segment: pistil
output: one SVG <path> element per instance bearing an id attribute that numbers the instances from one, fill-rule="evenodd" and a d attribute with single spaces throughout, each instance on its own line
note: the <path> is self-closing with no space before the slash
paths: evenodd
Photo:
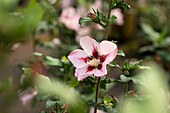
<path id="1" fill-rule="evenodd" d="M 91 66 L 99 66 L 97 65 L 101 62 L 97 59 L 94 59 L 86 63 L 89 64 Z"/>

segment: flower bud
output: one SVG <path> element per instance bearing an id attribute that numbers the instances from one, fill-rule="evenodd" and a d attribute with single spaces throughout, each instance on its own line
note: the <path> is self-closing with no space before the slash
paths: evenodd
<path id="1" fill-rule="evenodd" d="M 51 111 L 51 113 L 56 113 L 53 111 Z"/>
<path id="2" fill-rule="evenodd" d="M 126 69 L 123 73 L 123 74 L 128 75 L 129 75 L 129 71 L 127 70 Z"/>
<path id="3" fill-rule="evenodd" d="M 114 106 L 117 106 L 119 101 L 118 100 L 115 96 L 113 96 L 113 100 Z"/>
<path id="4" fill-rule="evenodd" d="M 156 55 L 154 59 L 156 60 L 154 61 L 160 62 L 162 60 L 161 57 L 162 56 Z"/>
<path id="5" fill-rule="evenodd" d="M 98 16 L 94 13 L 91 13 L 90 11 L 90 17 L 93 22 L 98 23 L 100 22 L 100 20 Z"/>
<path id="6" fill-rule="evenodd" d="M 130 94 L 132 97 L 134 95 L 134 91 L 132 90 L 127 92 L 129 93 L 127 94 Z"/>

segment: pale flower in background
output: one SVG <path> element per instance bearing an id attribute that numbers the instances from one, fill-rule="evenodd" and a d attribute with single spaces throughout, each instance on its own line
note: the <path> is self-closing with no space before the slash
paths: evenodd
<path id="1" fill-rule="evenodd" d="M 20 47 L 21 45 L 21 43 L 16 43 L 12 46 L 11 50 L 14 51 Z"/>
<path id="2" fill-rule="evenodd" d="M 56 38 L 55 37 L 52 41 L 52 43 L 58 46 L 62 43 L 61 42 L 60 39 Z"/>
<path id="3" fill-rule="evenodd" d="M 116 44 L 113 43 L 109 41 L 102 41 L 99 45 L 97 41 L 92 38 L 88 36 L 87 36 L 80 38 L 80 44 L 83 49 L 84 50 L 78 49 L 77 49 L 71 52 L 68 56 L 68 58 L 73 64 L 76 68 L 75 73 L 76 78 L 77 76 L 78 81 L 82 80 L 87 77 L 93 74 L 98 77 L 104 76 L 107 74 L 106 65 L 115 59 L 115 58 L 117 54 L 117 49 L 118 51 Z"/>
<path id="4" fill-rule="evenodd" d="M 114 20 L 116 22 L 114 23 L 120 26 L 124 25 L 124 15 L 121 10 L 120 8 L 115 8 L 117 9 L 113 9 L 111 12 L 111 16 L 114 15 L 118 18 Z"/>
<path id="5" fill-rule="evenodd" d="M 75 0 L 61 0 L 61 6 L 62 8 L 66 8 L 72 6 Z"/>
<path id="6" fill-rule="evenodd" d="M 88 35 L 88 33 L 89 35 L 91 31 L 91 27 L 87 26 L 84 26 L 80 28 L 76 33 L 76 42 L 80 43 L 80 39 L 83 37 Z"/>
<path id="7" fill-rule="evenodd" d="M 23 84 L 24 82 L 24 80 L 26 76 L 25 74 L 22 74 L 20 80 L 20 84 Z"/>
<path id="8" fill-rule="evenodd" d="M 60 19 L 61 22 L 68 28 L 76 31 L 79 30 L 80 26 L 78 22 L 79 22 L 79 19 L 80 17 L 76 12 L 75 8 L 71 7 L 67 7 L 69 8 L 64 8 L 62 11 Z"/>
<path id="9" fill-rule="evenodd" d="M 77 8 L 77 13 L 81 16 L 86 16 L 87 14 L 87 9 L 85 5 L 79 5 Z"/>
<path id="10" fill-rule="evenodd" d="M 102 8 L 102 0 L 95 0 L 94 4 L 91 5 L 90 10 L 92 12 L 93 12 L 92 8 L 101 10 Z"/>
<path id="11" fill-rule="evenodd" d="M 24 91 L 19 93 L 19 98 L 22 102 L 23 105 L 25 105 L 31 101 L 37 94 L 38 93 L 37 89 L 31 88 L 28 89 Z"/>

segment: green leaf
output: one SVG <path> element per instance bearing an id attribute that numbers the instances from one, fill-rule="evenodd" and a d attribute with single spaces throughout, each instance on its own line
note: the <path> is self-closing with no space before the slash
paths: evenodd
<path id="1" fill-rule="evenodd" d="M 170 61 L 170 52 L 167 50 L 161 50 L 156 53 L 161 56 L 162 59 L 166 61 Z"/>
<path id="2" fill-rule="evenodd" d="M 90 86 L 90 87 L 94 88 L 94 87 L 96 83 L 96 82 L 93 76 L 89 76 L 85 79 L 83 79 L 83 83 L 85 83 L 85 84 Z"/>
<path id="3" fill-rule="evenodd" d="M 125 55 L 123 51 L 122 50 L 118 50 L 117 53 L 118 56 L 122 56 L 125 57 Z"/>
<path id="4" fill-rule="evenodd" d="M 114 68 L 118 67 L 119 68 L 121 67 L 115 62 L 117 61 L 114 61 L 108 64 L 108 65 Z"/>
<path id="5" fill-rule="evenodd" d="M 27 67 L 23 67 L 22 70 L 23 70 L 25 75 L 30 75 L 30 74 L 33 70 L 32 69 Z"/>
<path id="6" fill-rule="evenodd" d="M 116 43 L 115 44 L 119 41 L 112 41 L 112 43 Z"/>
<path id="7" fill-rule="evenodd" d="M 53 48 L 53 50 L 56 46 L 54 43 L 50 42 L 41 42 L 43 46 L 49 48 Z"/>
<path id="8" fill-rule="evenodd" d="M 131 73 L 135 71 L 137 69 L 139 69 L 139 64 L 144 60 L 138 60 L 140 61 L 130 62 L 128 64 L 127 70 Z"/>
<path id="9" fill-rule="evenodd" d="M 57 102 L 58 101 L 52 101 L 49 99 L 46 101 L 45 108 L 54 107 Z"/>
<path id="10" fill-rule="evenodd" d="M 165 37 L 168 31 L 167 28 L 164 28 L 161 33 L 158 39 L 158 43 L 161 43 L 162 41 Z"/>
<path id="11" fill-rule="evenodd" d="M 54 58 L 49 56 L 45 56 L 43 59 L 43 62 L 48 65 L 55 66 L 62 66 L 60 59 Z"/>
<path id="12" fill-rule="evenodd" d="M 134 61 L 136 62 L 128 62 L 128 60 L 125 60 L 121 69 L 124 75 L 128 76 L 132 74 L 133 74 L 133 72 L 137 69 L 152 69 L 150 67 L 146 66 L 142 66 L 138 65 L 144 60 Z"/>
<path id="13" fill-rule="evenodd" d="M 43 14 L 43 12 L 41 8 L 37 2 L 35 1 L 37 0 L 30 0 L 27 7 L 26 7 L 24 11 L 26 15 L 26 17 L 25 17 L 28 23 L 29 23 L 29 27 L 31 27 L 28 29 L 34 30 L 35 29 Z"/>
<path id="14" fill-rule="evenodd" d="M 109 106 L 109 107 L 113 105 L 111 102 L 113 98 L 109 96 L 105 96 L 103 100 L 104 104 L 104 105 Z"/>
<path id="15" fill-rule="evenodd" d="M 48 113 L 46 111 L 42 111 L 39 113 Z"/>
<path id="16" fill-rule="evenodd" d="M 49 26 L 50 26 L 48 22 L 44 20 L 41 20 L 37 25 L 36 32 L 39 32 L 48 30 Z"/>
<path id="17" fill-rule="evenodd" d="M 141 25 L 143 32 L 147 35 L 148 35 L 146 38 L 151 41 L 153 42 L 157 42 L 159 40 L 160 34 L 161 33 L 159 33 L 152 28 L 149 24 L 146 24 L 142 23 Z"/>
<path id="18" fill-rule="evenodd" d="M 35 52 L 34 51 L 34 55 L 39 56 L 43 56 L 43 63 L 44 63 L 51 66 L 62 66 L 62 64 L 60 60 L 61 59 L 50 57 L 51 56 L 47 56 L 41 53 Z"/>
<path id="19" fill-rule="evenodd" d="M 97 9 L 98 10 L 94 9 L 97 13 L 97 15 L 101 21 L 106 22 L 105 19 L 106 21 L 106 17 L 103 12 Z M 96 14 L 96 13 L 95 12 L 95 14 Z"/>
<path id="20" fill-rule="evenodd" d="M 120 80 L 121 78 L 122 82 L 126 83 L 130 81 L 132 79 L 129 77 L 124 76 L 126 75 L 120 75 Z"/>
<path id="21" fill-rule="evenodd" d="M 135 66 L 139 66 L 140 63 L 144 61 L 142 60 L 138 60 L 140 61 L 130 62 L 129 61 L 129 65 L 130 67 Z"/>
<path id="22" fill-rule="evenodd" d="M 104 24 L 100 23 L 99 24 L 100 26 L 104 28 L 106 27 Z"/>
<path id="23" fill-rule="evenodd" d="M 37 52 L 32 53 L 36 56 L 43 56 L 43 54 L 38 52 Z"/>
<path id="24" fill-rule="evenodd" d="M 76 77 L 72 79 L 69 84 L 70 87 L 74 87 L 78 85 L 79 83 L 79 82 Z"/>
<path id="25" fill-rule="evenodd" d="M 149 45 L 147 46 L 141 47 L 139 50 L 140 54 L 141 53 L 149 51 L 152 52 L 156 49 L 151 45 Z"/>
<path id="26" fill-rule="evenodd" d="M 107 85 L 112 82 L 111 81 L 110 79 L 106 79 L 106 77 L 103 81 L 102 79 L 100 83 L 100 88 L 103 88 L 105 91 L 107 89 Z"/>
<path id="27" fill-rule="evenodd" d="M 87 17 L 81 17 L 79 20 L 79 24 L 81 25 L 83 23 L 88 22 L 92 22 L 91 18 L 86 16 Z"/>
<path id="28" fill-rule="evenodd" d="M 151 71 L 151 67 L 147 66 L 138 66 L 140 70 L 141 69 L 150 69 Z"/>
<path id="29" fill-rule="evenodd" d="M 114 15 L 109 19 L 107 20 L 109 21 L 113 21 L 118 18 Z"/>
<path id="30" fill-rule="evenodd" d="M 96 13 L 96 9 L 92 8 L 93 11 L 96 15 L 98 11 L 98 15 L 99 14 L 98 10 Z"/>
<path id="31" fill-rule="evenodd" d="M 170 36 L 165 38 L 164 38 L 160 44 L 161 47 L 166 47 L 170 46 Z"/>

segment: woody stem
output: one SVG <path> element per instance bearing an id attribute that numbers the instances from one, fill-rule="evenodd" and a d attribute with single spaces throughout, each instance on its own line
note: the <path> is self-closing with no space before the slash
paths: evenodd
<path id="1" fill-rule="evenodd" d="M 109 30 L 108 26 L 109 28 L 109 20 L 107 23 L 107 27 L 105 29 L 105 40 L 109 39 L 108 38 L 108 34 Z M 109 5 L 108 13 L 107 18 L 108 20 L 110 17 L 110 15 L 112 7 L 112 0 L 110 0 Z"/>
<path id="2" fill-rule="evenodd" d="M 99 93 L 100 81 L 100 77 L 98 77 L 97 80 L 96 89 L 95 102 L 94 109 L 94 113 L 97 113 L 97 109 L 98 101 Z"/>
<path id="3" fill-rule="evenodd" d="M 125 97 L 128 90 L 128 83 L 125 83 L 124 86 L 124 95 Z"/>

